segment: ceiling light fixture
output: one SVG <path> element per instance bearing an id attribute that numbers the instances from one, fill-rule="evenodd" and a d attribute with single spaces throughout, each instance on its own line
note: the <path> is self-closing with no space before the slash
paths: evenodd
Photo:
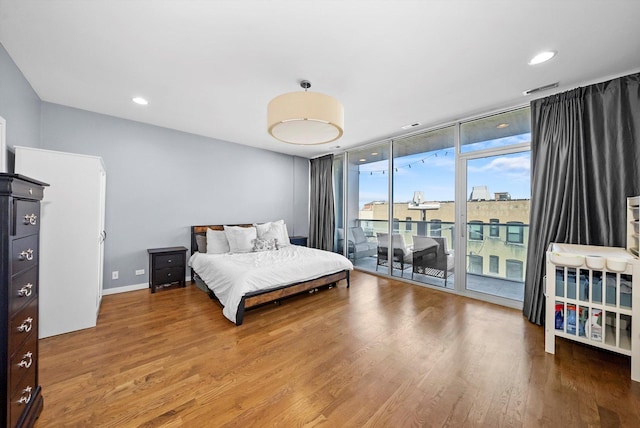
<path id="1" fill-rule="evenodd" d="M 536 55 L 530 60 L 528 64 L 531 65 L 535 65 L 546 62 L 553 58 L 556 54 L 558 52 L 554 51 L 545 51 Z"/>
<path id="2" fill-rule="evenodd" d="M 416 122 L 414 123 L 402 126 L 401 129 L 405 130 L 408 129 L 421 125 L 421 123 L 420 122 Z"/>
<path id="3" fill-rule="evenodd" d="M 135 97 L 131 99 L 133 100 L 132 101 L 137 104 L 142 105 L 148 105 L 148 101 L 144 98 L 140 97 Z"/>
<path id="4" fill-rule="evenodd" d="M 497 129 L 503 129 L 509 126 L 509 124 L 507 123 L 501 123 L 496 126 Z"/>
<path id="5" fill-rule="evenodd" d="M 299 83 L 305 92 L 294 92 L 283 94 L 272 99 L 268 105 L 267 119 L 268 131 L 274 138 L 286 143 L 305 145 L 323 144 L 335 141 L 343 135 L 344 119 L 344 110 L 342 104 L 336 99 L 330 96 L 314 92 L 306 91 L 311 87 L 311 83 L 305 79 Z"/>

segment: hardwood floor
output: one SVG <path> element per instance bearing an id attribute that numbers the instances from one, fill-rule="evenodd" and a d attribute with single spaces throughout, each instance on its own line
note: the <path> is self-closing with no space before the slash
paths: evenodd
<path id="1" fill-rule="evenodd" d="M 130 427 L 313 426 L 342 427 L 467 426 L 508 427 L 640 426 L 640 384 L 630 381 L 630 358 L 558 339 L 555 356 L 544 353 L 544 330 L 526 321 L 518 311 L 355 271 L 348 290 L 343 281 L 337 288 L 286 300 L 281 306 L 272 305 L 247 312 L 243 326 L 236 327 L 223 317 L 219 306 L 194 286 L 160 291 L 151 295 L 147 290 L 104 296 L 97 328 L 40 340 L 40 377 L 45 407 L 35 427 Z"/>

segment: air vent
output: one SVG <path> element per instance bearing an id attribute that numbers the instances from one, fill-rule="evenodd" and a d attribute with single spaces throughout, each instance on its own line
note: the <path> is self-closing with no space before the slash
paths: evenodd
<path id="1" fill-rule="evenodd" d="M 421 123 L 417 122 L 412 124 L 411 124 L 400 127 L 405 130 L 408 129 L 421 125 Z"/>
<path id="2" fill-rule="evenodd" d="M 530 95 L 539 92 L 547 90 L 558 87 L 560 82 L 556 82 L 551 84 L 536 88 L 524 91 L 522 95 Z"/>

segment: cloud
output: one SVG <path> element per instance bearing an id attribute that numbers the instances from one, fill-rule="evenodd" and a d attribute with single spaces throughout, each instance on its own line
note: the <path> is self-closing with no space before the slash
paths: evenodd
<path id="1" fill-rule="evenodd" d="M 464 153 L 467 152 L 483 150 L 500 147 L 523 143 L 527 143 L 531 141 L 531 133 L 523 133 L 525 134 L 514 135 L 506 137 L 490 140 L 466 144 L 461 147 L 461 151 Z"/>
<path id="2" fill-rule="evenodd" d="M 507 173 L 529 173 L 530 169 L 530 158 L 527 154 L 526 156 L 505 156 L 496 158 L 484 165 L 480 166 L 469 166 L 468 169 L 471 172 L 484 172 Z"/>

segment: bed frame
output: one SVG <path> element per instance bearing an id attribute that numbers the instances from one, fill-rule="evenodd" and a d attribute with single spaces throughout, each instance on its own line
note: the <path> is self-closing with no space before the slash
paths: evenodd
<path id="1" fill-rule="evenodd" d="M 345 270 L 336 273 L 330 274 L 314 279 L 267 290 L 248 293 L 243 297 L 238 308 L 235 325 L 241 325 L 243 321 L 245 311 L 269 303 L 274 302 L 280 304 L 281 300 L 287 297 L 306 292 L 317 292 L 319 288 L 323 287 L 330 288 L 336 285 L 339 280 L 346 279 L 348 289 L 350 286 L 350 270 Z M 206 236 L 207 229 L 218 230 L 224 230 L 223 225 L 199 225 L 191 227 L 191 254 L 197 251 L 197 244 L 196 235 Z M 191 268 L 191 273 L 192 283 L 205 292 L 213 299 L 220 303 L 214 293 L 210 290 L 202 279 Z M 252 227 L 252 224 L 241 224 L 233 226 L 248 227 Z"/>

